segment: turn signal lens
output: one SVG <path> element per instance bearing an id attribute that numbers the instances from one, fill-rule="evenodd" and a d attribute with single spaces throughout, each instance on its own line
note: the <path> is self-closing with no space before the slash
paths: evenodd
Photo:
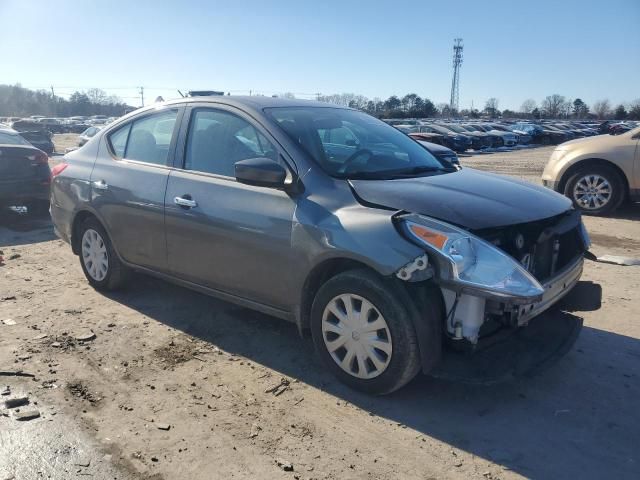
<path id="1" fill-rule="evenodd" d="M 442 249 L 448 239 L 448 237 L 437 232 L 428 229 L 422 226 L 415 224 L 411 224 L 410 229 L 412 233 L 422 240 L 435 247 L 439 249 Z"/>

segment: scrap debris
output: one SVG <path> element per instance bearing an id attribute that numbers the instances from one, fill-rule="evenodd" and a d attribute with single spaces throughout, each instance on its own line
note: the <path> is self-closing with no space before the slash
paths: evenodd
<path id="1" fill-rule="evenodd" d="M 612 255 L 605 255 L 597 257 L 597 261 L 601 263 L 605 263 L 626 266 L 635 266 L 640 265 L 640 259 L 630 258 L 632 257 L 627 257 Z"/>
<path id="2" fill-rule="evenodd" d="M 290 380 L 284 377 L 282 377 L 280 381 L 280 383 L 265 390 L 265 393 L 272 393 L 276 396 L 280 395 L 290 388 Z"/>

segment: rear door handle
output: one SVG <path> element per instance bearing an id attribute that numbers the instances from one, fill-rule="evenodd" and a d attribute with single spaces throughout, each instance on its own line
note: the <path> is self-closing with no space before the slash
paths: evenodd
<path id="1" fill-rule="evenodd" d="M 197 202 L 191 198 L 190 197 L 189 195 L 184 195 L 181 197 L 174 197 L 174 203 L 182 207 L 189 208 L 193 208 L 197 206 Z"/>
<path id="2" fill-rule="evenodd" d="M 101 181 L 94 181 L 93 184 L 94 187 L 99 190 L 107 190 L 108 188 L 108 184 L 103 180 L 99 180 Z"/>

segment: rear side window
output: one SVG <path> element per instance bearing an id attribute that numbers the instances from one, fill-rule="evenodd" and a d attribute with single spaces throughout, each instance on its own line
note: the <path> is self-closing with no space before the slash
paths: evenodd
<path id="1" fill-rule="evenodd" d="M 125 154 L 125 150 L 128 137 L 131 126 L 131 124 L 127 124 L 114 132 L 110 135 L 110 141 L 112 149 L 115 154 L 119 158 L 123 158 Z M 95 132 L 86 134 L 91 137 L 95 135 Z"/>
<path id="2" fill-rule="evenodd" d="M 175 128 L 177 116 L 177 110 L 170 110 L 146 116 L 138 120 L 133 121 L 109 134 L 108 140 L 112 151 L 118 158 L 122 158 L 160 165 L 166 165 L 168 156 L 169 148 Z"/>
<path id="3" fill-rule="evenodd" d="M 25 139 L 20 136 L 15 134 L 11 134 L 0 132 L 0 144 L 11 145 L 23 145 L 27 146 L 30 145 Z"/>

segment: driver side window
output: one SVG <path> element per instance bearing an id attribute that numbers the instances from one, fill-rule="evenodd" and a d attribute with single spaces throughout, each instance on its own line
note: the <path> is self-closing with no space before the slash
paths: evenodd
<path id="1" fill-rule="evenodd" d="M 235 177 L 235 163 L 242 160 L 259 157 L 264 157 L 278 161 L 278 156 L 275 147 L 255 127 L 245 120 L 231 113 L 225 111 L 212 109 L 198 109 L 193 111 L 188 133 L 185 156 L 185 169 L 231 177 Z"/>

